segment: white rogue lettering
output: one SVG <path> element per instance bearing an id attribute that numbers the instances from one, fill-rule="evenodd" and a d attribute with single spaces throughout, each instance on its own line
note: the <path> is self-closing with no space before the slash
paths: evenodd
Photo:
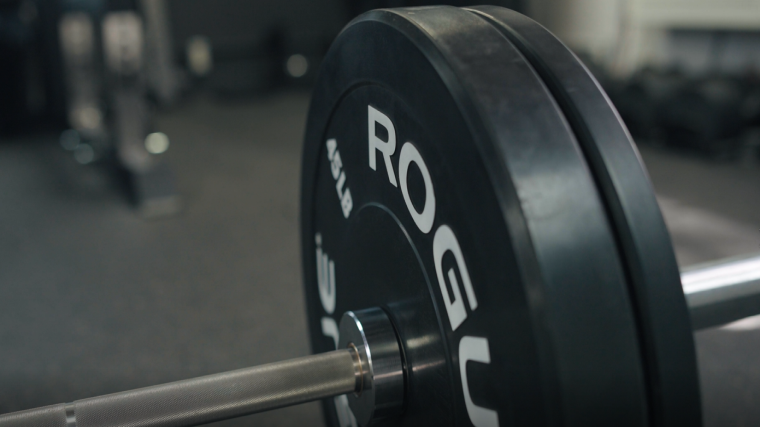
<path id="1" fill-rule="evenodd" d="M 440 224 L 436 231 L 433 240 L 433 255 L 437 278 L 452 331 L 456 330 L 468 317 L 454 267 L 449 269 L 445 277 L 443 273 L 443 258 L 448 251 L 453 255 L 463 283 L 465 293 L 471 310 L 476 311 L 478 304 L 462 251 L 454 232 L 447 224 Z M 415 146 L 410 142 L 406 142 L 402 147 L 399 159 L 399 177 L 402 193 L 407 209 L 420 231 L 426 234 L 431 231 L 435 219 L 436 201 L 432 179 L 424 160 Z M 465 403 L 470 421 L 477 427 L 498 427 L 498 415 L 496 411 L 478 406 L 473 403 L 470 395 L 466 367 L 468 361 L 490 363 L 490 352 L 487 338 L 465 336 L 460 339 L 459 349 L 460 375 Z M 390 118 L 372 106 L 368 106 L 368 129 L 369 167 L 377 171 L 377 150 L 382 153 L 390 183 L 394 186 L 398 187 L 391 159 L 396 147 L 396 132 L 394 124 Z M 421 212 L 417 212 L 411 201 L 407 187 L 407 174 L 410 163 L 415 163 L 421 171 L 425 186 L 425 203 Z M 382 125 L 388 132 L 388 140 L 384 141 L 376 136 L 376 124 Z M 446 284 L 446 276 L 452 289 L 453 300 L 450 296 Z"/>

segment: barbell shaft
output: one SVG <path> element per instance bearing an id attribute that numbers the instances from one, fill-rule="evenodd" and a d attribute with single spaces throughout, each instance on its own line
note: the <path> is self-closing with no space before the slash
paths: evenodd
<path id="1" fill-rule="evenodd" d="M 358 378 L 362 370 L 355 365 L 356 356 L 353 349 L 340 349 L 335 351 L 279 362 L 133 390 L 80 400 L 67 404 L 60 404 L 7 414 L 0 416 L 0 427 L 188 427 L 246 415 L 357 391 Z"/>
<path id="2" fill-rule="evenodd" d="M 760 314 L 760 254 L 754 254 L 712 262 L 690 267 L 681 272 L 681 279 L 684 292 L 691 315 L 692 327 L 694 331 L 723 324 L 750 316 Z"/>
<path id="3" fill-rule="evenodd" d="M 139 389 L 12 413 L 0 416 L 0 427 L 188 427 L 251 414 L 348 393 L 359 391 L 361 366 L 357 366 L 357 357 L 353 349 L 342 349 L 326 353 Z M 690 267 L 681 272 L 682 287 L 691 313 L 693 329 L 697 330 L 718 325 L 760 313 L 760 253 Z"/>

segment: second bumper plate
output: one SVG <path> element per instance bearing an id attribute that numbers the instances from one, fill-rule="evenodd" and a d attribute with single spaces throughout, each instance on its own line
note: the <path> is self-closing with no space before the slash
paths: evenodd
<path id="1" fill-rule="evenodd" d="M 483 5 L 471 10 L 493 24 L 522 52 L 545 82 L 560 106 L 577 136 L 603 197 L 624 262 L 641 338 L 644 364 L 647 375 L 651 424 L 658 426 L 701 426 L 700 394 L 692 330 L 671 242 L 649 180 L 634 144 L 615 109 L 594 78 L 573 53 L 547 30 L 528 18 L 508 9 Z"/>

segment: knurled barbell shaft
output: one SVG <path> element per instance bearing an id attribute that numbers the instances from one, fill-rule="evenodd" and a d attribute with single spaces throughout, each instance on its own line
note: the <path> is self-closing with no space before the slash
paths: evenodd
<path id="1" fill-rule="evenodd" d="M 335 351 L 279 362 L 133 390 L 80 400 L 67 404 L 61 404 L 12 413 L 0 416 L 0 427 L 188 427 L 307 402 L 357 391 L 358 379 L 361 375 L 361 369 L 357 365 L 357 357 L 354 349 L 343 349 Z"/>
<path id="2" fill-rule="evenodd" d="M 186 380 L 39 408 L 7 414 L 0 416 L 0 427 L 188 427 L 241 416 L 339 395 L 361 391 L 362 375 L 367 375 L 355 347 L 310 356 Z M 760 253 L 686 268 L 681 274 L 683 289 L 690 310 L 694 331 L 760 313 Z"/>

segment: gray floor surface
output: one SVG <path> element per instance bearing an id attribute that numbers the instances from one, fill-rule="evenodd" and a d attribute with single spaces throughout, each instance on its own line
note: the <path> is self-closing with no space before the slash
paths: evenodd
<path id="1" fill-rule="evenodd" d="M 80 166 L 50 138 L 0 141 L 0 322 L 0 413 L 13 411 L 249 366 L 308 354 L 299 260 L 298 217 L 300 147 L 308 96 L 290 92 L 255 101 L 224 104 L 200 97 L 158 117 L 158 128 L 171 136 L 172 145 L 167 155 L 177 175 L 184 202 L 183 212 L 175 218 L 147 221 L 138 217 L 107 173 L 94 166 Z M 686 265 L 760 249 L 760 168 L 739 168 L 645 147 L 641 150 L 659 195 L 681 264 Z M 697 334 L 707 426 L 760 426 L 760 321 L 751 320 Z M 320 405 L 313 403 L 220 423 L 228 427 L 248 425 L 285 426 L 322 426 Z"/>

